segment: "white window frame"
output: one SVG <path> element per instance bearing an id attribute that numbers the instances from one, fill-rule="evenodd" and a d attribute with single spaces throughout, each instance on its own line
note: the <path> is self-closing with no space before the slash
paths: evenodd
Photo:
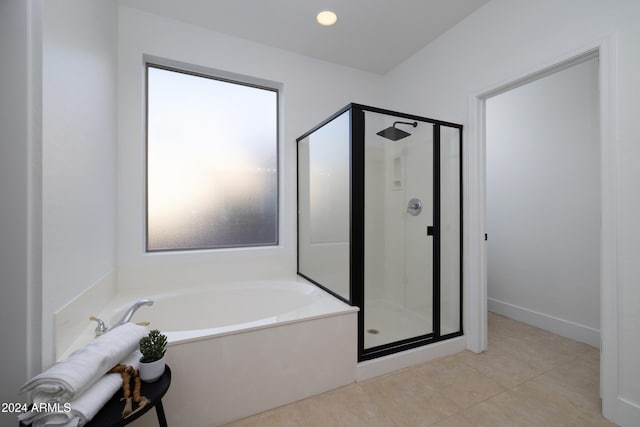
<path id="1" fill-rule="evenodd" d="M 208 250 L 220 250 L 234 248 L 278 247 L 282 239 L 280 234 L 281 228 L 281 149 L 281 128 L 282 84 L 277 82 L 186 63 L 168 59 L 144 55 L 144 83 L 145 87 L 144 100 L 144 112 L 145 154 L 144 158 L 145 166 L 145 199 L 144 222 L 145 252 L 150 253 L 183 252 L 190 252 Z M 148 117 L 149 111 L 148 100 L 149 90 L 148 71 L 150 67 L 229 83 L 276 92 L 276 208 L 275 241 L 267 243 L 227 245 L 185 248 L 171 248 L 149 249 L 149 226 L 148 215 L 149 211 L 148 188 L 148 152 L 149 148 L 148 133 Z"/>

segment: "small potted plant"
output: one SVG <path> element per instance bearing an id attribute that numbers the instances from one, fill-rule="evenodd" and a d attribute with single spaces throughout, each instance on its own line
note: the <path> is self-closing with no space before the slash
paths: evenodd
<path id="1" fill-rule="evenodd" d="M 164 356 L 166 351 L 167 337 L 157 329 L 152 329 L 147 336 L 141 338 L 139 342 L 140 352 L 143 354 L 140 360 L 139 375 L 141 380 L 147 382 L 153 382 L 160 378 L 164 372 L 165 368 L 165 360 Z"/>

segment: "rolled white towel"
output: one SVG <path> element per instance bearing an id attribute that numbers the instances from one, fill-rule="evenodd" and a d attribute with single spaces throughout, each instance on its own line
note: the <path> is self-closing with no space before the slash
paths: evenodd
<path id="1" fill-rule="evenodd" d="M 146 328 L 132 323 L 127 323 L 112 330 L 72 353 L 67 359 L 54 365 L 29 381 L 21 388 L 20 392 L 31 392 L 31 399 L 34 404 L 47 403 L 64 403 L 69 402 L 84 392 L 114 366 L 123 360 L 137 348 L 139 341 L 147 332 Z"/>
<path id="2" fill-rule="evenodd" d="M 98 412 L 122 386 L 122 379 L 119 373 L 105 375 L 96 382 L 83 393 L 69 403 L 68 406 L 61 406 L 61 410 L 56 412 L 29 412 L 21 414 L 18 419 L 26 424 L 32 424 L 33 427 L 79 427 L 84 425 L 94 417 Z M 132 366 L 137 370 L 139 366 L 140 352 L 136 350 L 120 363 Z"/>

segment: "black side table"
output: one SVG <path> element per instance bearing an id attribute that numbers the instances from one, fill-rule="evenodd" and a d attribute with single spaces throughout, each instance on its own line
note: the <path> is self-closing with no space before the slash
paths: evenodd
<path id="1" fill-rule="evenodd" d="M 167 427 L 167 423 L 164 410 L 161 399 L 166 393 L 171 383 L 171 370 L 167 365 L 164 372 L 158 380 L 152 383 L 148 383 L 142 382 L 140 394 L 146 397 L 150 402 L 143 409 L 128 417 L 123 419 L 121 413 L 125 402 L 120 400 L 122 396 L 122 389 L 120 388 L 114 395 L 101 409 L 92 420 L 85 424 L 85 427 L 118 427 L 127 425 L 140 417 L 154 407 L 155 407 L 158 420 L 160 427 Z M 22 422 L 19 427 L 26 427 Z"/>

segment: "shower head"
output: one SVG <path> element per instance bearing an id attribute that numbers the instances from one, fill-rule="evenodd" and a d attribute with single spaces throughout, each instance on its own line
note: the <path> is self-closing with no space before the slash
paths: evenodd
<path id="1" fill-rule="evenodd" d="M 397 128 L 396 127 L 397 124 L 401 124 L 410 125 L 417 128 L 418 122 L 411 122 L 395 121 L 392 126 L 385 129 L 376 134 L 383 137 L 393 141 L 397 141 L 411 135 L 411 134 L 407 132 Z"/>

